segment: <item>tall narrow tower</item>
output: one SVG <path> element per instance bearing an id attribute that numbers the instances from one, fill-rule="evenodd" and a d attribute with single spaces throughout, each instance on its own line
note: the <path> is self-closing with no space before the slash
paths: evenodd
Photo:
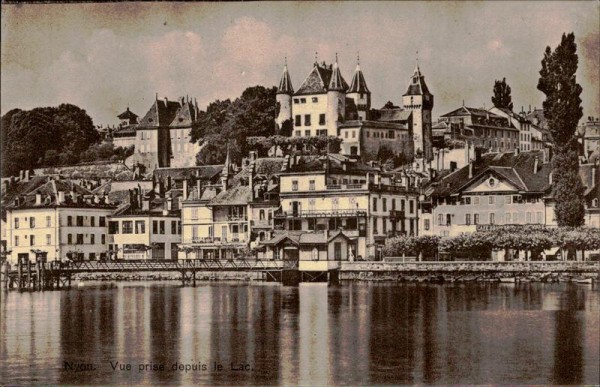
<path id="1" fill-rule="evenodd" d="M 278 133 L 282 129 L 284 122 L 289 121 L 289 125 L 291 125 L 292 115 L 292 96 L 294 92 L 291 80 L 288 72 L 287 63 L 287 59 L 286 61 L 281 79 L 280 81 L 276 97 L 276 100 L 279 104 L 279 111 L 276 119 L 276 123 L 278 128 Z"/>
<path id="2" fill-rule="evenodd" d="M 410 79 L 407 92 L 403 96 L 403 101 L 404 109 L 412 111 L 414 151 L 417 158 L 421 155 L 427 160 L 432 160 L 433 156 L 432 147 L 432 118 L 431 114 L 434 103 L 434 97 L 429 91 L 425 82 L 424 77 L 421 73 L 417 62 L 413 75 Z"/>
<path id="3" fill-rule="evenodd" d="M 336 60 L 333 66 L 331 77 L 327 90 L 327 123 L 328 135 L 333 136 L 338 136 L 338 125 L 344 121 L 345 117 L 345 94 L 348 87 L 340 72 L 336 53 Z"/>
<path id="4" fill-rule="evenodd" d="M 354 100 L 355 104 L 357 107 L 359 120 L 368 120 L 368 113 L 371 107 L 371 94 L 368 88 L 363 74 L 360 68 L 360 64 L 358 58 L 354 76 L 351 82 L 350 87 L 346 95 Z"/>

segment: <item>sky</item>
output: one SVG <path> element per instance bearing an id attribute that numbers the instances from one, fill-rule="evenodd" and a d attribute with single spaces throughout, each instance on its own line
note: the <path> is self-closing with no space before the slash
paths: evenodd
<path id="1" fill-rule="evenodd" d="M 359 54 L 360 65 L 372 94 L 372 107 L 382 107 L 388 99 L 399 105 L 417 60 L 435 100 L 433 116 L 438 117 L 461 106 L 490 107 L 494 80 L 505 77 L 511 88 L 515 109 L 541 107 L 544 96 L 536 87 L 545 46 L 557 47 L 564 32 L 575 32 L 579 58 L 577 80 L 582 86 L 584 117 L 600 115 L 600 1 L 462 2 L 412 2 L 180 3 L 24 4 L 16 5 L 2 4 L 1 29 L 1 114 L 15 108 L 25 109 L 71 103 L 85 109 L 97 124 L 118 124 L 116 116 L 128 107 L 141 117 L 145 114 L 156 97 L 174 99 L 185 95 L 196 98 L 201 109 L 214 100 L 238 97 L 245 88 L 256 85 L 273 86 L 278 84 L 286 56 L 293 85 L 297 89 L 310 71 L 315 60 L 333 62 L 337 53 L 342 74 L 350 83 Z"/>

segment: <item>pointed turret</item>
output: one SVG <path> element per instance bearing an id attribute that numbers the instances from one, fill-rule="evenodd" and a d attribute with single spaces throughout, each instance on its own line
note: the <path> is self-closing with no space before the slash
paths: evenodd
<path id="1" fill-rule="evenodd" d="M 291 132 L 292 122 L 292 96 L 294 91 L 287 67 L 287 59 L 286 57 L 283 73 L 276 96 L 276 100 L 279 105 L 279 112 L 276 121 L 277 133 L 280 134 L 285 125 L 285 132 Z"/>
<path id="2" fill-rule="evenodd" d="M 347 84 L 343 78 L 339 69 L 337 57 L 336 53 L 336 60 L 334 64 L 330 82 L 329 84 L 328 91 L 338 91 L 345 92 L 348 88 Z"/>
<path id="3" fill-rule="evenodd" d="M 347 97 L 353 99 L 357 109 L 358 119 L 361 120 L 365 120 L 369 119 L 368 114 L 371 107 L 371 94 L 368 88 L 363 74 L 360 67 L 359 59 L 357 56 L 357 65 L 355 71 L 355 73 L 347 93 Z"/>
<path id="4" fill-rule="evenodd" d="M 291 80 L 288 70 L 287 63 L 284 66 L 282 77 L 280 81 L 277 93 L 280 94 L 285 94 L 292 95 L 294 92 L 293 86 Z"/>
<path id="5" fill-rule="evenodd" d="M 417 61 L 417 63 L 414 72 L 411 78 L 410 77 L 410 82 L 407 91 L 403 96 L 412 95 L 431 95 L 425 82 L 424 77 L 421 72 Z"/>
<path id="6" fill-rule="evenodd" d="M 432 141 L 432 110 L 434 103 L 434 97 L 429 91 L 422 74 L 417 61 L 413 74 L 410 79 L 407 91 L 403 96 L 403 101 L 404 109 L 412 111 L 413 122 L 412 129 L 415 156 L 418 158 L 422 157 L 429 161 L 433 158 Z"/>

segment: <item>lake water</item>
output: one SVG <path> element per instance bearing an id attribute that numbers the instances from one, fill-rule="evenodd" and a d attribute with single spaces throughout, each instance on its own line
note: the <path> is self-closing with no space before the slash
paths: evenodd
<path id="1" fill-rule="evenodd" d="M 92 283 L 66 291 L 30 292 L 2 292 L 0 304 L 0 384 L 243 384 L 413 384 L 464 383 L 543 384 L 596 384 L 600 382 L 600 293 L 588 285 L 552 284 L 481 284 L 437 285 L 349 282 L 333 287 L 326 284 L 302 284 L 296 288 L 266 283 L 202 283 L 195 288 L 164 283 Z"/>

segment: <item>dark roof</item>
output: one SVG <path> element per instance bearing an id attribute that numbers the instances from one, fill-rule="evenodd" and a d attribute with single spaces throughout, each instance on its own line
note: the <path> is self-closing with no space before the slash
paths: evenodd
<path id="1" fill-rule="evenodd" d="M 59 206 L 63 207 L 84 208 L 114 208 L 114 206 L 104 201 L 93 201 L 89 202 L 82 200 L 75 201 L 70 194 L 74 193 L 80 198 L 86 197 L 90 198 L 94 196 L 93 192 L 75 183 L 71 180 L 58 180 L 50 179 L 44 184 L 38 186 L 25 194 L 21 195 L 22 200 L 17 204 L 15 203 L 16 195 L 11 202 L 7 203 L 6 207 L 10 209 L 41 207 L 54 207 Z M 57 203 L 58 194 L 59 190 L 65 193 L 65 201 L 61 203 Z M 42 204 L 36 204 L 36 194 L 40 194 L 42 198 Z"/>
<path id="2" fill-rule="evenodd" d="M 347 93 L 370 93 L 368 88 L 363 74 L 361 70 L 359 65 L 357 65 L 356 69 L 349 88 Z"/>
<path id="3" fill-rule="evenodd" d="M 321 65 L 316 62 L 312 70 L 299 88 L 293 95 L 320 94 L 326 93 L 329 89 L 333 71 L 331 67 L 325 67 L 325 63 Z M 348 85 L 340 74 L 341 81 L 346 90 Z"/>
<path id="4" fill-rule="evenodd" d="M 363 127 L 370 128 L 393 129 L 408 130 L 407 126 L 403 124 L 394 122 L 386 122 L 366 120 L 349 120 L 351 121 L 346 121 L 338 127 L 338 129 L 349 128 Z"/>
<path id="5" fill-rule="evenodd" d="M 139 123 L 138 128 L 165 126 L 169 126 L 175 118 L 181 106 L 179 102 L 175 101 L 161 100 L 156 99 L 148 111 Z"/>
<path id="6" fill-rule="evenodd" d="M 325 172 L 326 160 L 329 173 L 344 174 L 366 174 L 368 172 L 374 172 L 379 170 L 359 161 L 337 154 L 330 154 L 325 156 L 318 156 L 314 155 L 306 156 L 299 156 L 298 160 L 296 163 L 286 170 L 286 172 L 292 172 L 296 173 L 301 172 Z M 346 164 L 346 170 L 344 170 L 343 164 Z"/>
<path id="7" fill-rule="evenodd" d="M 8 203 L 12 202 L 15 197 L 19 195 L 24 195 L 45 184 L 46 184 L 49 178 L 48 176 L 32 176 L 29 180 L 25 181 L 20 181 L 16 182 L 9 186 L 7 191 L 2 193 L 3 194 L 2 201 L 4 203 Z"/>
<path id="8" fill-rule="evenodd" d="M 177 110 L 173 119 L 170 123 L 170 127 L 189 127 L 196 121 L 197 117 L 197 112 L 193 104 L 188 99 L 186 102 L 182 96 L 179 101 L 179 107 Z"/>
<path id="9" fill-rule="evenodd" d="M 337 59 L 336 62 L 333 66 L 333 70 L 330 82 L 328 88 L 328 90 L 337 91 L 343 91 L 345 92 L 348 88 L 348 86 L 342 76 L 338 66 Z"/>
<path id="10" fill-rule="evenodd" d="M 129 107 L 127 107 L 126 111 L 125 111 L 117 116 L 118 118 L 123 120 L 126 119 L 135 121 L 138 117 L 136 114 L 130 111 Z"/>
<path id="11" fill-rule="evenodd" d="M 166 180 L 170 176 L 174 180 L 180 180 L 189 179 L 192 177 L 199 178 L 202 180 L 211 180 L 221 173 L 223 169 L 223 165 L 207 165 L 203 166 L 199 166 L 179 168 L 158 168 L 154 170 L 154 174 L 155 178 L 160 178 Z"/>
<path id="12" fill-rule="evenodd" d="M 240 186 L 233 187 L 219 193 L 207 204 L 208 206 L 223 205 L 244 205 L 248 204 L 251 200 L 251 191 L 249 186 L 245 185 L 238 185 Z"/>
<path id="13" fill-rule="evenodd" d="M 178 209 L 176 197 L 173 198 L 171 210 L 169 212 L 167 202 L 169 198 L 160 197 L 149 198 L 149 209 L 145 210 L 133 205 L 128 200 L 116 210 L 113 216 L 123 216 L 136 215 L 157 216 L 180 217 L 180 210 Z"/>
<path id="14" fill-rule="evenodd" d="M 427 94 L 431 95 L 425 82 L 424 77 L 421 73 L 419 68 L 417 64 L 413 75 L 411 78 L 407 91 L 404 95 L 423 95 Z"/>
<path id="15" fill-rule="evenodd" d="M 271 158 L 268 157 L 264 158 L 259 158 L 253 161 L 254 165 L 254 172 L 255 176 L 262 176 L 268 179 L 272 177 L 280 174 L 282 167 L 285 162 L 285 158 L 277 157 L 273 157 Z M 233 177 L 231 185 L 239 185 L 244 180 L 248 179 L 250 175 L 251 164 L 244 167 L 237 175 Z"/>
<path id="16" fill-rule="evenodd" d="M 379 116 L 378 121 L 389 122 L 405 122 L 409 120 L 412 114 L 411 110 L 404 110 L 400 108 L 384 109 L 379 109 Z"/>
<path id="17" fill-rule="evenodd" d="M 299 244 L 327 244 L 328 240 L 327 236 L 323 235 L 325 234 L 321 232 L 317 233 L 304 233 L 300 235 L 300 236 Z"/>
<path id="18" fill-rule="evenodd" d="M 290 95 L 294 93 L 294 91 L 290 76 L 288 71 L 287 64 L 285 64 L 283 72 L 282 77 L 280 81 L 277 93 L 280 94 L 290 94 Z"/>
<path id="19" fill-rule="evenodd" d="M 494 113 L 484 109 L 463 106 L 441 116 L 442 117 L 466 116 L 468 115 L 471 116 L 487 117 L 488 115 L 492 118 L 500 118 L 504 119 L 504 117 L 499 116 Z"/>
<path id="20" fill-rule="evenodd" d="M 468 165 L 446 176 L 434 183 L 434 190 L 431 196 L 444 196 L 456 193 L 469 186 L 483 177 L 487 174 L 493 174 L 500 179 L 507 181 L 522 191 L 531 192 L 546 192 L 550 189 L 549 176 L 552 168 L 550 163 L 543 163 L 543 151 L 531 151 L 515 154 L 514 152 L 498 153 L 490 153 L 482 155 L 479 163 L 475 162 L 473 165 L 473 177 L 469 179 L 469 167 Z M 536 157 L 538 160 L 538 171 L 534 173 L 534 165 Z"/>

